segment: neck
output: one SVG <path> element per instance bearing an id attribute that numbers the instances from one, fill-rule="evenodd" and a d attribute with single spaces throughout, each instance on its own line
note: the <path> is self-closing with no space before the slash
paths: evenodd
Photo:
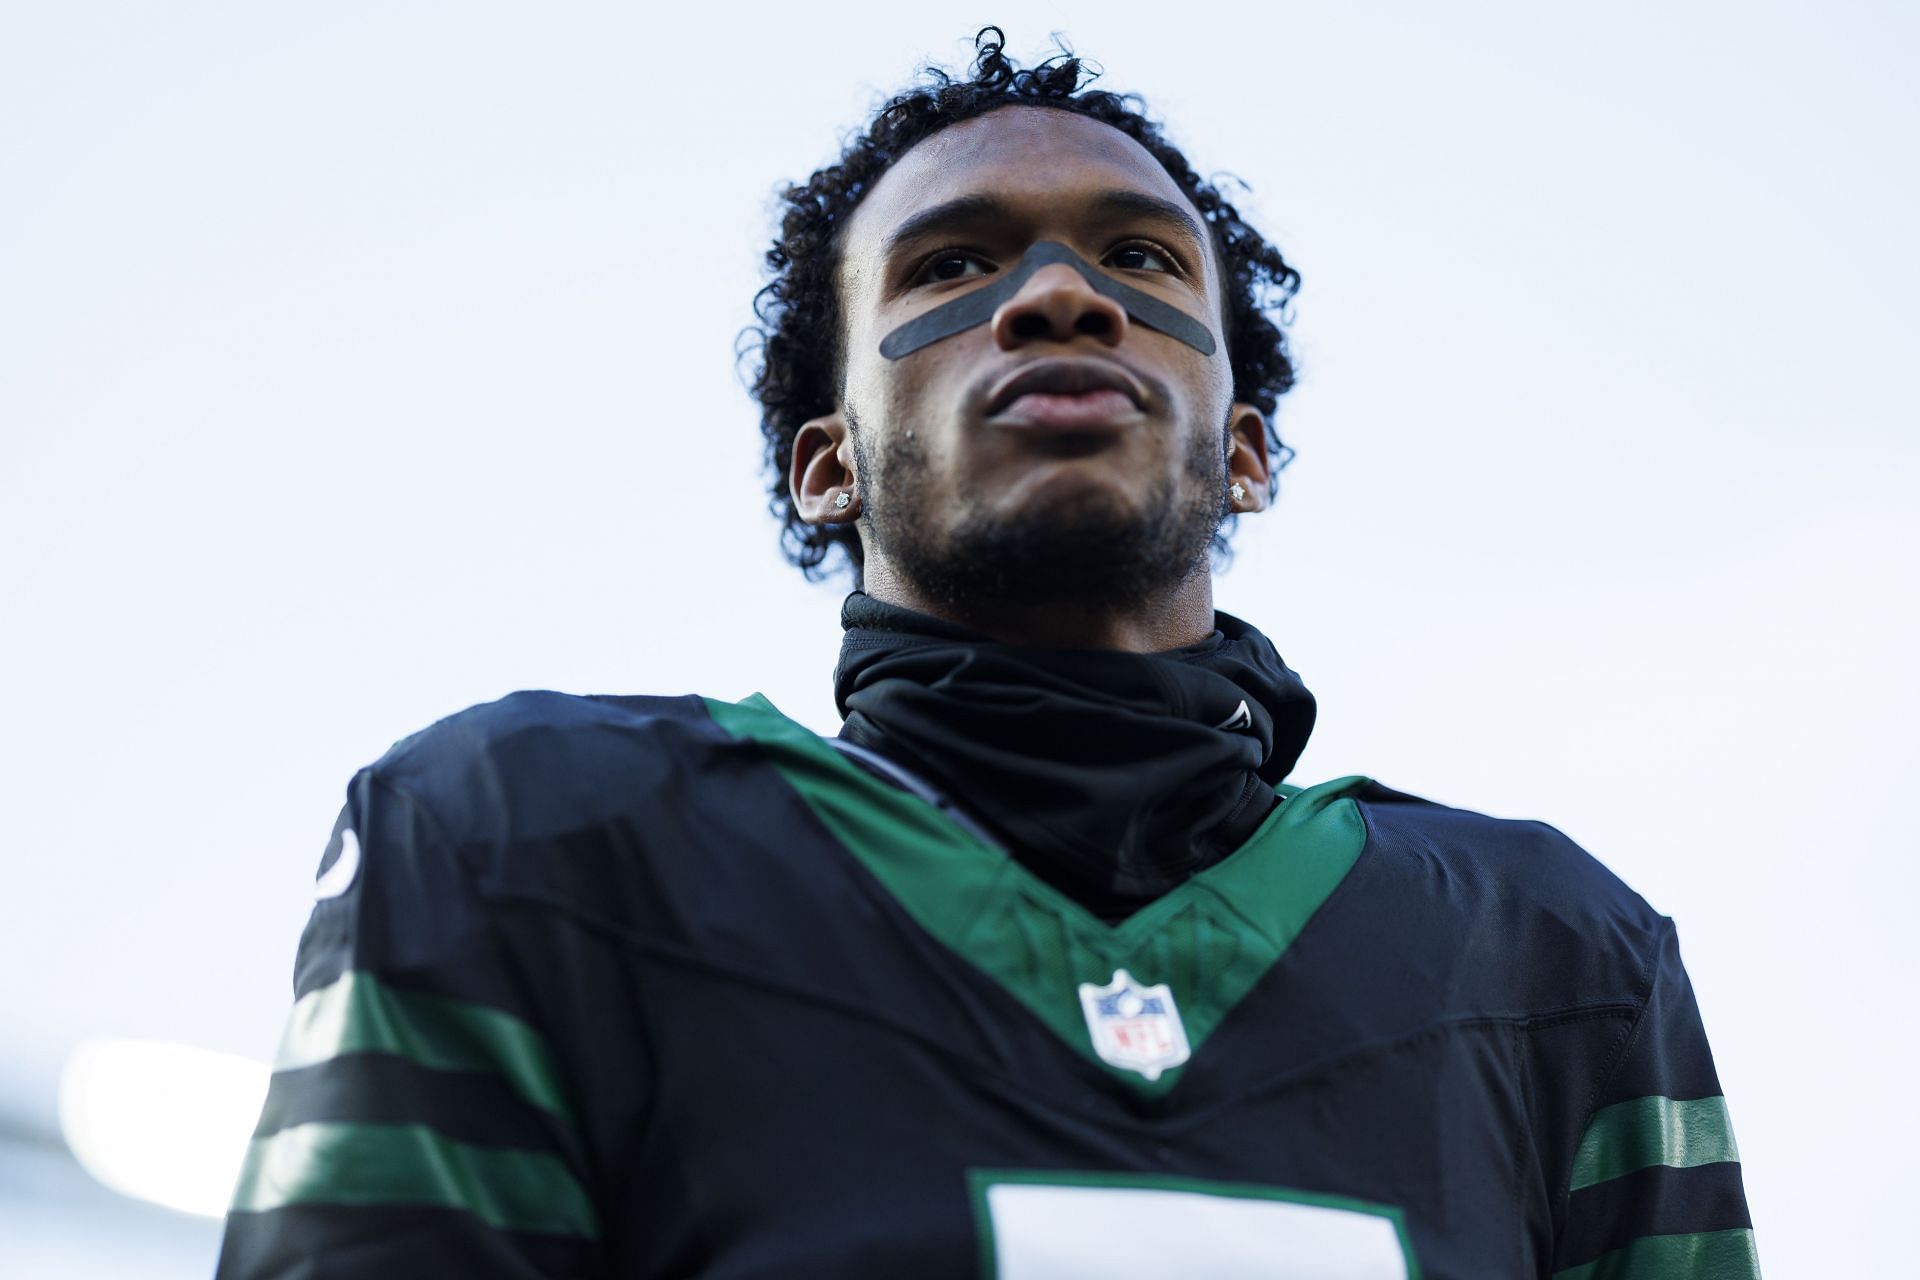
<path id="1" fill-rule="evenodd" d="M 862 590 L 876 599 L 972 629 L 1002 643 L 1039 647 L 1098 649 L 1143 653 L 1161 652 L 1201 642 L 1215 631 L 1211 576 L 1203 566 L 1168 591 L 1137 608 L 1122 609 L 1072 600 L 1029 605 L 987 600 L 953 602 L 929 594 L 883 559 L 870 554 L 864 567 Z"/>

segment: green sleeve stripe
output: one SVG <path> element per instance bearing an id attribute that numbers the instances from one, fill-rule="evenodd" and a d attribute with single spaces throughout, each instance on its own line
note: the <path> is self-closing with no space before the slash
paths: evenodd
<path id="1" fill-rule="evenodd" d="M 1613 1250 L 1590 1262 L 1553 1273 L 1552 1280 L 1759 1280 L 1760 1273 L 1752 1229 L 1741 1228 L 1714 1232 L 1643 1237 L 1622 1248 Z"/>
<path id="2" fill-rule="evenodd" d="M 496 1228 L 592 1238 L 599 1233 L 588 1195 L 563 1160 L 553 1154 L 509 1148 L 480 1147 L 453 1141 L 424 1126 L 319 1122 L 295 1126 L 251 1141 L 231 1205 L 234 1212 L 261 1212 L 299 1204 L 442 1206 L 468 1211 Z"/>
<path id="3" fill-rule="evenodd" d="M 296 1002 L 274 1065 L 275 1072 L 314 1065 L 347 1053 L 388 1052 L 433 1069 L 483 1071 L 502 1075 L 520 1095 L 535 1106 L 564 1120 L 571 1119 L 554 1057 L 544 1036 L 523 1020 L 488 1006 L 391 987 L 365 971 L 348 971 L 328 986 L 310 992 Z"/>
<path id="4" fill-rule="evenodd" d="M 1739 1160 L 1723 1096 L 1684 1100 L 1650 1095 L 1611 1106 L 1598 1111 L 1576 1151 L 1569 1188 L 1572 1192 L 1655 1165 L 1683 1168 Z"/>

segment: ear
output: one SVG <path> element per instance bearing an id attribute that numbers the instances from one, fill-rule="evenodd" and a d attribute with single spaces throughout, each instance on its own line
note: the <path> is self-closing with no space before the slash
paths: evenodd
<path id="1" fill-rule="evenodd" d="M 817 525 L 852 524 L 857 518 L 860 510 L 851 437 L 843 414 L 837 410 L 804 423 L 795 436 L 789 473 L 789 488 L 797 514 L 806 522 Z M 845 505 L 836 505 L 841 493 L 850 499 Z"/>
<path id="2" fill-rule="evenodd" d="M 1246 496 L 1232 505 L 1235 512 L 1246 513 L 1264 510 L 1267 504 L 1271 474 L 1265 418 L 1259 409 L 1251 404 L 1236 402 L 1231 407 L 1229 420 L 1230 450 L 1228 456 L 1229 484 L 1239 482 Z"/>

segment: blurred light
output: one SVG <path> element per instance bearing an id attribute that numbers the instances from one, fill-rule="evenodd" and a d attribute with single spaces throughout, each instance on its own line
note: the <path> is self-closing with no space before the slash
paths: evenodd
<path id="1" fill-rule="evenodd" d="M 60 1123 L 66 1142 L 81 1165 L 101 1183 L 124 1194 L 186 1212 L 215 1217 L 224 1215 L 267 1090 L 270 1067 L 245 1058 L 174 1043 L 128 1040 L 94 1040 L 77 1046 L 63 1069 L 59 1098 Z"/>

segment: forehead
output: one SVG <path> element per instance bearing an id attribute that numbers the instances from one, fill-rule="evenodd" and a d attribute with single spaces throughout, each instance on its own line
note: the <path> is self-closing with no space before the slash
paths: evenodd
<path id="1" fill-rule="evenodd" d="M 1070 211 L 1075 197 L 1119 189 L 1139 190 L 1171 201 L 1201 217 L 1168 173 L 1141 144 L 1112 126 L 1060 109 L 1010 105 L 951 126 L 916 145 L 882 175 L 849 221 L 843 246 L 842 268 L 858 274 L 866 260 L 878 253 L 888 231 L 915 212 L 964 195 L 992 192 L 1020 214 L 1038 219 Z"/>

